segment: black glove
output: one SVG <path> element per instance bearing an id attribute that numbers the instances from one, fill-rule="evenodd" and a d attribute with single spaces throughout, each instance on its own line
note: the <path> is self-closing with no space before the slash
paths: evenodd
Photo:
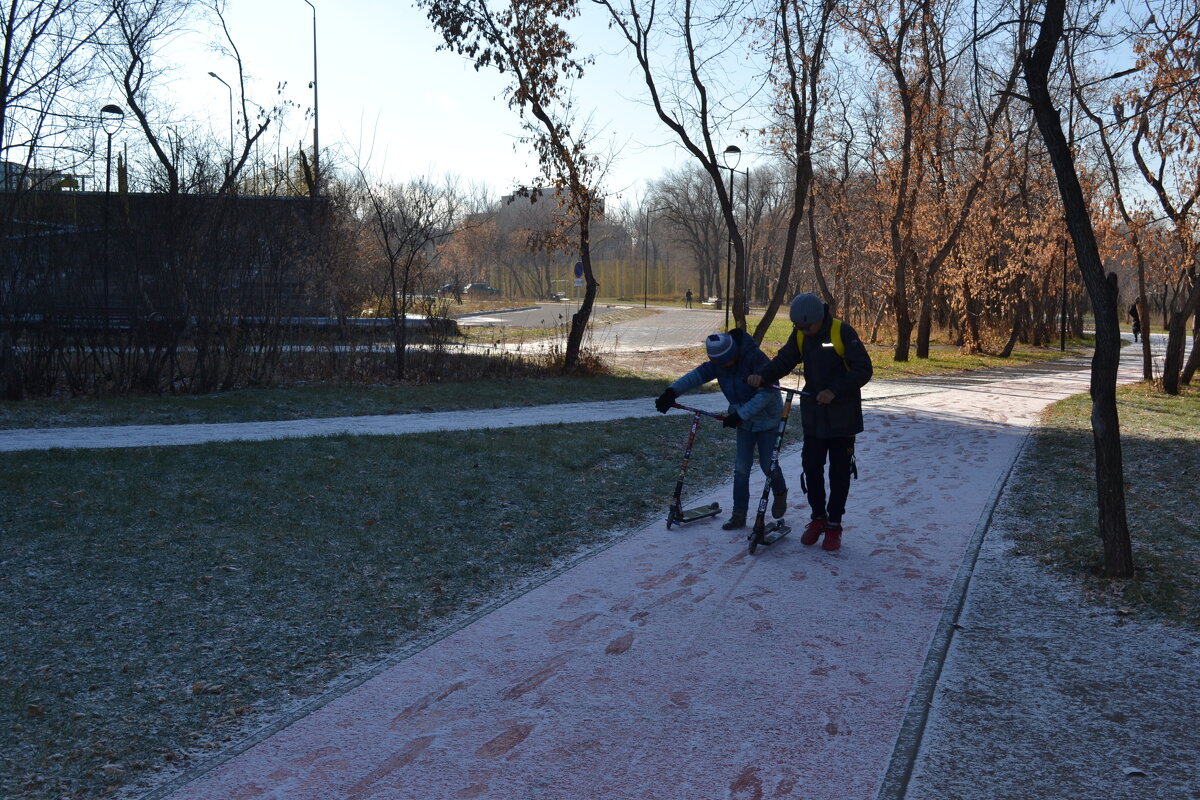
<path id="1" fill-rule="evenodd" d="M 735 410 L 726 415 L 723 421 L 723 426 L 729 428 L 735 428 L 739 427 L 742 421 L 739 415 Z"/>
<path id="2" fill-rule="evenodd" d="M 678 396 L 677 392 L 669 386 L 655 402 L 655 407 L 659 413 L 666 413 L 674 404 Z"/>

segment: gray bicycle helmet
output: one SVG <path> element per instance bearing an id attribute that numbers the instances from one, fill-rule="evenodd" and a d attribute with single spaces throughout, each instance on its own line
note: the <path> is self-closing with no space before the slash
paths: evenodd
<path id="1" fill-rule="evenodd" d="M 796 296 L 791 303 L 789 315 L 793 324 L 797 326 L 807 326 L 817 322 L 823 321 L 825 313 L 825 305 L 819 297 L 811 293 L 803 293 Z"/>

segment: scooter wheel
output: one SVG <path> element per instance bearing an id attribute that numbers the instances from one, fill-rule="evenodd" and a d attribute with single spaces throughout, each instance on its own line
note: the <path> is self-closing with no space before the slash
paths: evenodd
<path id="1" fill-rule="evenodd" d="M 715 511 L 719 511 L 720 510 L 720 506 L 719 502 L 714 502 L 710 504 L 710 508 Z"/>
<path id="2" fill-rule="evenodd" d="M 762 533 L 755 531 L 748 536 L 749 546 L 749 554 L 754 555 L 762 541 Z"/>

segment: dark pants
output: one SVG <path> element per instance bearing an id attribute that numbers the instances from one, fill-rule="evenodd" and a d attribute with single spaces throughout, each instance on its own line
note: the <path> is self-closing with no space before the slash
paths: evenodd
<path id="1" fill-rule="evenodd" d="M 802 450 L 802 462 L 806 488 L 806 495 L 814 517 L 826 516 L 830 522 L 840 523 L 844 514 L 850 483 L 854 450 L 854 437 L 825 438 L 805 437 Z M 829 493 L 827 502 L 824 477 L 826 458 L 829 462 Z"/>

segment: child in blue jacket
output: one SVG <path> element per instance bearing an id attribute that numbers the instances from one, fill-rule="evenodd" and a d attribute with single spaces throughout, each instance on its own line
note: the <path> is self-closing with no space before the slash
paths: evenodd
<path id="1" fill-rule="evenodd" d="M 745 379 L 765 367 L 771 361 L 759 348 L 753 337 L 739 328 L 729 332 L 709 335 L 705 343 L 709 360 L 672 383 L 656 401 L 656 410 L 666 414 L 679 396 L 712 380 L 716 380 L 730 405 L 723 425 L 737 429 L 733 506 L 730 519 L 721 526 L 727 531 L 745 527 L 749 501 L 749 479 L 756 447 L 760 467 L 771 482 L 773 497 L 771 513 L 777 520 L 787 512 L 787 485 L 780 470 L 773 476 L 769 475 L 783 402 L 777 389 L 751 387 Z"/>

